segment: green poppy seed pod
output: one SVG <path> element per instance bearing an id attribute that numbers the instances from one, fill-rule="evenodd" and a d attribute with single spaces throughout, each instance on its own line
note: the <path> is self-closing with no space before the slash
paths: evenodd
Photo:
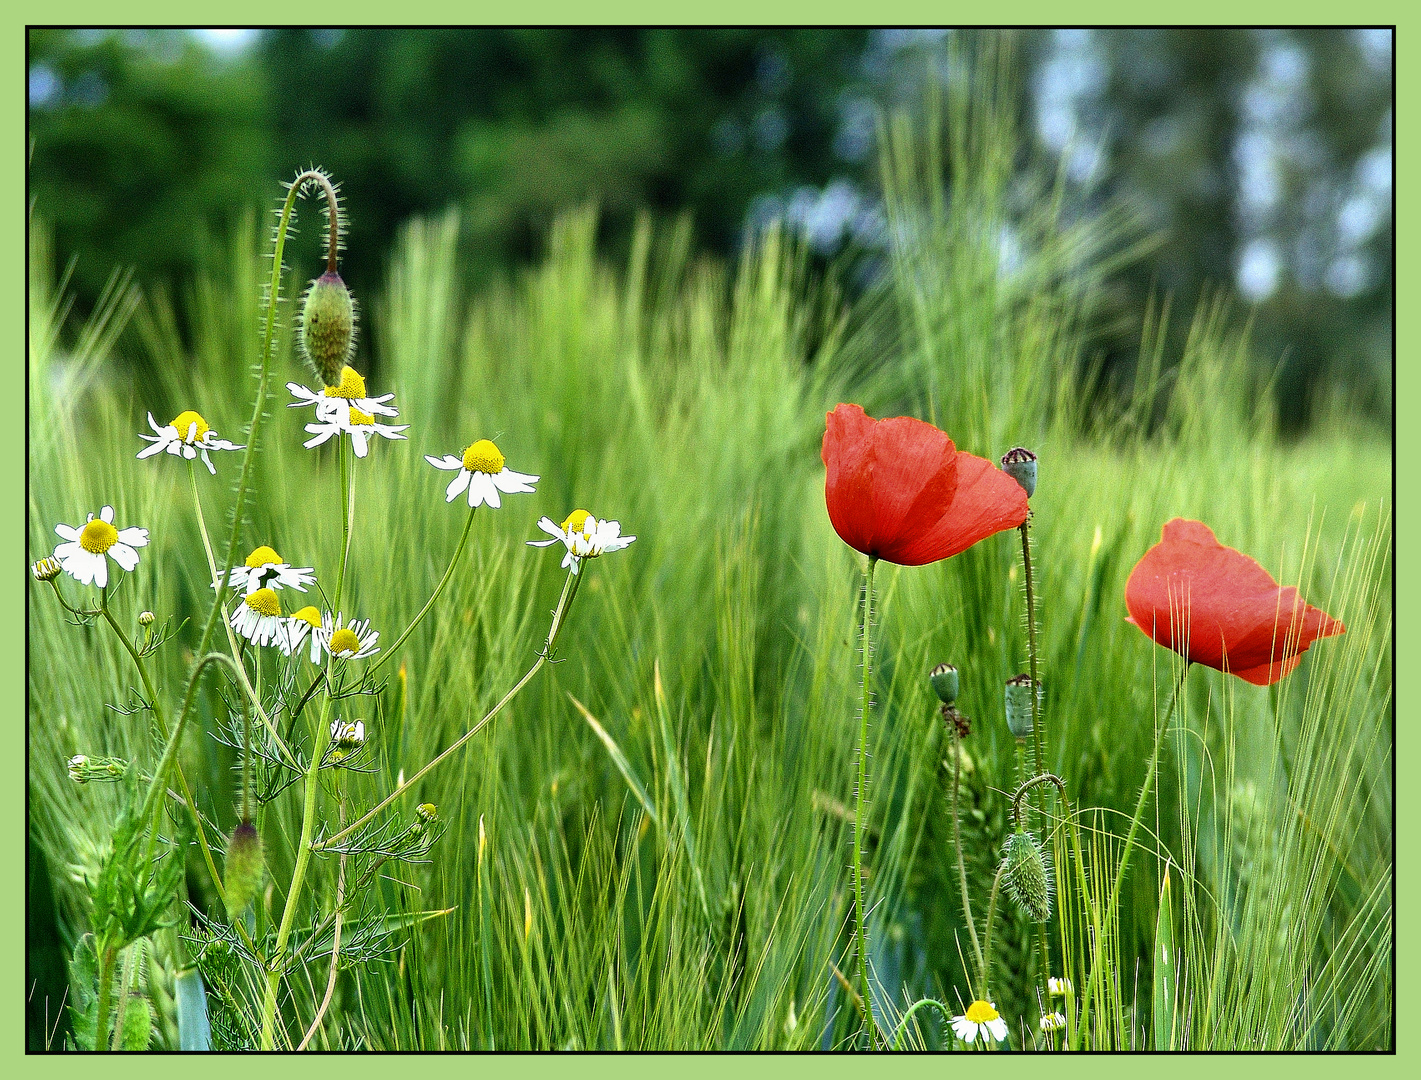
<path id="1" fill-rule="evenodd" d="M 1017 447 L 1008 451 L 1001 459 L 1002 469 L 1016 480 L 1025 491 L 1029 499 L 1033 495 L 1037 481 L 1037 456 L 1025 448 Z"/>
<path id="2" fill-rule="evenodd" d="M 259 889 L 263 878 L 264 864 L 261 838 L 251 821 L 244 821 L 236 827 L 229 841 L 225 866 L 225 886 L 228 915 L 234 920 L 240 917 Z"/>
<path id="3" fill-rule="evenodd" d="M 929 674 L 930 682 L 939 699 L 946 705 L 954 704 L 959 691 L 959 674 L 955 666 L 944 663 L 935 666 Z"/>
<path id="4" fill-rule="evenodd" d="M 1047 922 L 1051 914 L 1053 892 L 1050 872 L 1046 864 L 1040 846 L 1030 833 L 1018 832 L 1009 837 L 1003 854 L 1004 878 L 1009 895 L 1033 922 Z"/>
<path id="5" fill-rule="evenodd" d="M 1008 726 L 1013 736 L 1020 739 L 1031 735 L 1034 727 L 1034 703 L 1033 685 L 1029 675 L 1021 674 L 1007 681 L 1005 685 L 1005 709 Z"/>
<path id="6" fill-rule="evenodd" d="M 312 283 L 307 292 L 302 310 L 300 328 L 302 346 L 315 371 L 327 386 L 339 385 L 342 371 L 353 352 L 356 325 L 354 303 L 349 291 L 337 271 L 328 271 Z"/>

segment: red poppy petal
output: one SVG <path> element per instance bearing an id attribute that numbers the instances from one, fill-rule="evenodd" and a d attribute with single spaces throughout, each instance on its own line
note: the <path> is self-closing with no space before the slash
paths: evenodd
<path id="1" fill-rule="evenodd" d="M 1131 620 L 1156 642 L 1196 661 L 1264 685 L 1282 678 L 1297 665 L 1293 661 L 1318 638 L 1344 632 L 1342 624 L 1301 599 L 1294 588 L 1282 588 L 1262 566 L 1246 555 L 1219 543 L 1207 525 L 1177 518 L 1164 525 L 1160 542 L 1147 552 L 1132 572 L 1124 593 Z"/>
<path id="2" fill-rule="evenodd" d="M 897 547 L 929 530 L 953 502 L 958 485 L 956 451 L 951 439 L 943 432 L 929 424 L 909 417 L 898 417 L 879 421 L 873 431 L 872 498 L 875 546 L 885 550 Z"/>
<path id="3" fill-rule="evenodd" d="M 1027 495 L 1020 484 L 989 461 L 959 450 L 956 454 L 957 491 L 952 503 L 930 529 L 908 538 L 882 557 L 904 565 L 922 565 L 956 555 L 983 539 L 1003 530 L 1020 526 L 1025 521 L 1028 509 Z"/>
<path id="4" fill-rule="evenodd" d="M 830 520 L 839 536 L 846 544 L 863 553 L 868 554 L 873 546 L 874 524 L 872 496 L 872 430 L 875 422 L 857 405 L 841 404 L 826 416 L 826 430 L 820 455 L 826 466 L 825 496 Z"/>

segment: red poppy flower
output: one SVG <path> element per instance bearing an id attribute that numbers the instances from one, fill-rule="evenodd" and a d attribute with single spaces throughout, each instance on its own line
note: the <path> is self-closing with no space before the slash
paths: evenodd
<path id="1" fill-rule="evenodd" d="M 1029 508 L 1025 492 L 1016 481 L 987 460 L 957 450 L 949 436 L 933 426 L 907 416 L 875 421 L 856 405 L 840 404 L 827 417 L 821 456 L 827 468 L 825 492 L 829 517 L 838 535 L 853 548 L 869 556 L 902 565 L 922 565 L 951 557 L 996 532 L 1021 525 Z"/>
<path id="2" fill-rule="evenodd" d="M 1201 522 L 1178 518 L 1164 525 L 1161 540 L 1142 557 L 1127 581 L 1125 595 L 1130 621 L 1158 643 L 1194 661 L 1230 673 L 1257 685 L 1272 685 L 1293 670 L 1315 639 L 1344 633 L 1344 625 L 1301 599 L 1294 587 L 1283 588 L 1255 560 L 1218 542 L 1213 532 Z"/>

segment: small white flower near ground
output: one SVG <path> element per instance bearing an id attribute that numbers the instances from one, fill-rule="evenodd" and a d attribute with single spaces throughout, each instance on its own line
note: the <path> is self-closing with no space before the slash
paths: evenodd
<path id="1" fill-rule="evenodd" d="M 1008 1029 L 1005 1021 L 1000 1017 L 993 1004 L 982 1000 L 976 1000 L 967 1009 L 965 1015 L 954 1016 L 951 1021 L 952 1028 L 957 1036 L 966 1043 L 973 1043 L 980 1035 L 984 1042 L 1000 1043 L 1007 1039 Z"/>

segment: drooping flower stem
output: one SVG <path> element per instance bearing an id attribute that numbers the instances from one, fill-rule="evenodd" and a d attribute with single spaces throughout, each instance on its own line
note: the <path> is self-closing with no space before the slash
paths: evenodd
<path id="1" fill-rule="evenodd" d="M 961 762 L 961 742 L 957 727 L 949 724 L 952 735 L 953 775 L 951 790 L 951 816 L 963 912 L 978 969 L 978 978 L 982 991 L 982 998 L 986 998 L 986 985 L 988 981 L 984 952 L 980 943 L 972 910 L 960 828 L 959 801 Z"/>
<path id="2" fill-rule="evenodd" d="M 369 671 L 372 676 L 386 662 L 391 659 L 433 606 L 449 582 L 466 548 L 477 506 L 470 508 L 458 545 L 445 573 L 426 603 L 390 648 L 371 665 Z"/>
<path id="3" fill-rule="evenodd" d="M 855 943 L 860 989 L 864 1010 L 864 1026 L 868 1035 L 870 1050 L 877 1046 L 868 969 L 868 935 L 865 915 L 863 861 L 863 834 L 866 826 L 868 773 L 867 769 L 869 721 L 871 698 L 871 638 L 874 571 L 877 559 L 869 555 L 865 577 L 861 624 L 862 686 L 852 858 L 854 881 Z"/>
<path id="4" fill-rule="evenodd" d="M 537 659 L 525 674 L 491 710 L 462 736 L 402 783 L 380 802 L 355 821 L 330 837 L 312 846 L 312 850 L 319 852 L 328 850 L 361 828 L 408 790 L 424 776 L 475 736 L 519 693 L 550 658 L 580 584 L 582 576 L 575 563 L 567 577 L 557 607 L 554 611 L 548 635 Z"/>
<path id="5" fill-rule="evenodd" d="M 1112 925 L 1119 902 L 1123 881 L 1130 859 L 1136 834 L 1144 815 L 1145 807 L 1152 789 L 1164 736 L 1179 704 L 1191 664 L 1187 660 L 1174 688 L 1169 707 L 1162 722 L 1156 724 L 1155 738 L 1135 811 L 1132 817 L 1108 900 L 1104 919 L 1095 936 L 1090 974 L 1080 1003 L 1081 1013 L 1073 1037 L 1073 1049 L 1080 1049 L 1086 1025 L 1087 1015 L 1104 960 L 1104 929 Z"/>
<path id="6" fill-rule="evenodd" d="M 902 1040 L 906 1032 L 908 1023 L 916 1012 L 923 1008 L 930 1006 L 935 1007 L 942 1015 L 944 1019 L 950 1022 L 952 1017 L 952 1013 L 949 1007 L 937 999 L 923 998 L 913 1003 L 905 1012 L 896 1028 L 890 1041 L 890 1048 L 895 1051 L 901 1048 Z"/>

